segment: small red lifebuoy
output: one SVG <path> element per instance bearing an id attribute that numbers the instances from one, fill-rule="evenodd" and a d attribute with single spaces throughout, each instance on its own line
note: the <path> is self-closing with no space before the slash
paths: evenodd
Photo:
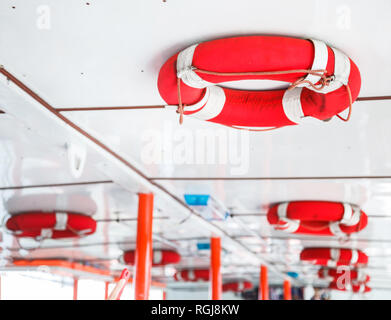
<path id="1" fill-rule="evenodd" d="M 177 281 L 198 282 L 196 281 L 209 281 L 210 277 L 210 270 L 208 269 L 195 269 L 193 270 L 182 270 L 175 273 L 174 278 Z"/>
<path id="2" fill-rule="evenodd" d="M 152 266 L 156 267 L 171 264 L 176 264 L 180 262 L 181 258 L 180 254 L 174 251 L 168 250 L 153 250 L 152 257 Z M 133 249 L 132 251 L 128 251 L 123 254 L 123 259 L 125 263 L 130 265 L 134 265 L 135 261 L 135 253 L 136 253 Z"/>
<path id="3" fill-rule="evenodd" d="M 237 281 L 239 282 L 234 282 L 224 283 L 222 287 L 222 291 L 225 292 L 231 291 L 232 292 L 242 292 L 247 290 L 251 290 L 253 288 L 253 284 L 251 282 L 247 281 Z"/>
<path id="4" fill-rule="evenodd" d="M 325 236 L 335 235 L 341 237 L 347 234 L 351 234 L 362 230 L 367 226 L 368 220 L 367 215 L 356 206 L 346 203 L 323 201 L 294 201 L 277 204 L 273 206 L 268 210 L 267 217 L 268 221 L 276 230 L 280 230 L 291 233 L 304 234 L 313 234 Z"/>
<path id="5" fill-rule="evenodd" d="M 13 235 L 19 238 L 24 237 L 43 239 L 49 238 L 54 239 L 80 237 L 92 234 L 96 229 L 96 222 L 92 217 L 78 213 L 56 212 L 24 212 L 22 213 L 14 214 L 6 221 L 6 228 L 13 233 Z"/>
<path id="6" fill-rule="evenodd" d="M 317 265 L 332 267 L 341 266 L 343 265 L 348 266 L 353 266 L 358 267 L 366 265 L 368 262 L 368 257 L 365 253 L 360 250 L 355 249 L 339 248 L 306 248 L 301 251 L 300 257 L 300 261 L 307 261 Z"/>
<path id="7" fill-rule="evenodd" d="M 366 293 L 371 291 L 371 288 L 364 283 L 353 283 L 345 285 L 341 285 L 336 282 L 331 282 L 329 285 L 329 289 L 337 290 L 342 291 L 351 291 L 355 293 Z"/>
<path id="8" fill-rule="evenodd" d="M 160 69 L 158 80 L 159 93 L 168 105 L 179 106 L 178 110 L 181 114 L 241 129 L 277 128 L 312 121 L 327 120 L 339 114 L 355 101 L 360 91 L 361 81 L 359 70 L 353 61 L 342 52 L 318 40 L 310 40 L 287 37 L 267 36 L 243 36 L 215 40 L 193 45 L 172 56 Z M 237 90 L 221 87 L 221 83 L 242 80 L 274 80 L 292 83 L 290 89 L 257 91 L 249 90 Z"/>
<path id="9" fill-rule="evenodd" d="M 346 270 L 331 269 L 325 268 L 320 270 L 319 269 L 318 274 L 320 278 L 325 279 L 329 278 L 333 281 L 337 281 L 340 277 L 345 277 L 349 279 L 363 283 L 365 283 L 369 281 L 370 280 L 370 276 L 366 274 L 359 269 L 355 270 L 350 270 L 344 271 Z"/>

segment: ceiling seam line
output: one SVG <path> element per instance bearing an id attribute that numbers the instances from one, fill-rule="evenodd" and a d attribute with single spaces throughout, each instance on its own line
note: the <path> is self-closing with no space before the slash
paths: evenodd
<path id="1" fill-rule="evenodd" d="M 154 181 L 162 180 L 163 181 L 209 181 L 207 180 L 216 181 L 249 181 L 253 180 L 258 181 L 266 180 L 264 181 L 283 180 L 354 180 L 363 179 L 361 180 L 370 179 L 391 179 L 391 176 L 371 176 L 323 176 L 315 177 L 317 176 L 312 176 L 304 177 L 306 176 L 298 177 L 151 177 L 150 179 Z"/>
<path id="2" fill-rule="evenodd" d="M 80 185 L 99 184 L 105 184 L 114 183 L 114 181 L 110 180 L 104 180 L 100 181 L 92 181 L 80 182 L 66 183 L 50 184 L 32 185 L 18 186 L 0 187 L 0 191 L 5 190 L 25 189 L 32 188 L 58 187 L 75 186 Z"/>

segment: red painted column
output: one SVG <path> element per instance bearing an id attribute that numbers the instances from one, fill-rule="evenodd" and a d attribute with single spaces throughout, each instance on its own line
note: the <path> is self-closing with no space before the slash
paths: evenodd
<path id="1" fill-rule="evenodd" d="M 222 286 L 221 263 L 221 239 L 217 237 L 211 237 L 211 263 L 210 267 L 211 279 L 211 300 L 222 300 Z"/>
<path id="2" fill-rule="evenodd" d="M 284 296 L 284 300 L 290 300 L 292 299 L 291 290 L 291 284 L 289 279 L 285 279 L 284 282 L 283 286 Z"/>
<path id="3" fill-rule="evenodd" d="M 261 265 L 260 272 L 260 279 L 258 297 L 259 300 L 269 300 L 269 295 L 268 276 L 268 270 L 267 266 L 263 265 Z"/>
<path id="4" fill-rule="evenodd" d="M 107 300 L 109 295 L 108 290 L 109 292 L 109 282 L 105 282 L 105 297 L 104 295 L 105 299 L 106 300 Z"/>
<path id="5" fill-rule="evenodd" d="M 78 292 L 78 279 L 76 278 L 74 278 L 73 291 L 73 300 L 77 300 Z"/>
<path id="6" fill-rule="evenodd" d="M 154 197 L 152 193 L 147 194 L 139 194 L 138 218 L 137 227 L 137 239 L 135 259 L 134 285 L 135 295 L 134 293 L 135 300 L 148 300 L 151 281 L 152 250 L 152 234 L 153 212 L 153 201 Z"/>

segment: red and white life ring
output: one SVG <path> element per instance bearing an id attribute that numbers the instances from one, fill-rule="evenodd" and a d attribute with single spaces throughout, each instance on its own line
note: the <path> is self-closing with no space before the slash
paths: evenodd
<path id="1" fill-rule="evenodd" d="M 177 252 L 169 250 L 153 250 L 152 257 L 152 266 L 162 266 L 170 264 L 176 264 L 180 262 L 181 258 L 181 256 Z M 124 263 L 131 265 L 134 265 L 135 261 L 135 253 L 136 253 L 133 249 L 132 251 L 128 251 L 123 254 L 123 259 Z"/>
<path id="2" fill-rule="evenodd" d="M 348 265 L 357 267 L 366 265 L 368 262 L 368 256 L 363 252 L 359 250 L 354 249 L 340 248 L 306 248 L 301 251 L 300 258 L 301 261 L 307 261 L 317 265 L 332 267 L 341 266 L 343 265 L 348 266 Z"/>
<path id="3" fill-rule="evenodd" d="M 193 45 L 172 56 L 161 68 L 158 79 L 158 87 L 160 94 L 168 105 L 177 106 L 181 103 L 184 107 L 183 114 L 192 117 L 241 129 L 274 128 L 329 119 L 339 114 L 355 101 L 360 91 L 361 81 L 359 70 L 353 61 L 339 50 L 331 47 L 320 41 L 277 36 L 242 36 L 215 40 Z M 295 84 L 288 90 L 271 90 L 257 91 L 228 89 L 217 85 L 225 82 L 257 79 L 282 81 Z M 320 74 L 318 70 L 327 70 Z"/>
<path id="4" fill-rule="evenodd" d="M 174 278 L 177 281 L 195 282 L 200 281 L 209 281 L 210 277 L 210 270 L 208 269 L 195 269 L 193 270 L 182 270 L 175 273 Z"/>
<path id="5" fill-rule="evenodd" d="M 329 285 L 329 289 L 337 290 L 342 291 L 351 291 L 355 293 L 366 293 L 371 291 L 371 288 L 364 283 L 355 283 L 343 285 L 342 286 L 336 282 L 331 282 Z"/>
<path id="6" fill-rule="evenodd" d="M 332 281 L 336 281 L 341 277 L 346 277 L 351 280 L 357 281 L 361 283 L 365 283 L 369 281 L 370 280 L 370 276 L 364 273 L 361 269 L 344 271 L 345 270 L 331 269 L 323 268 L 318 271 L 318 274 L 321 279 L 328 279 L 328 278 Z M 347 276 L 345 272 L 349 273 Z"/>
<path id="7" fill-rule="evenodd" d="M 325 235 L 329 236 L 331 235 L 342 236 L 360 231 L 366 227 L 368 222 L 367 215 L 356 206 L 346 203 L 323 201 L 295 201 L 277 204 L 268 209 L 267 218 L 269 222 L 276 230 L 280 230 L 291 233 Z"/>
<path id="8" fill-rule="evenodd" d="M 247 281 L 237 281 L 239 282 L 234 282 L 226 283 L 222 285 L 222 291 L 225 292 L 231 291 L 232 292 L 242 292 L 247 290 L 251 290 L 253 288 L 253 284 L 251 282 Z"/>
<path id="9" fill-rule="evenodd" d="M 96 229 L 96 222 L 92 217 L 78 213 L 56 212 L 25 212 L 12 215 L 5 224 L 7 229 L 12 232 L 15 237 L 27 237 L 41 239 L 49 238 L 54 239 L 80 237 L 92 234 Z"/>

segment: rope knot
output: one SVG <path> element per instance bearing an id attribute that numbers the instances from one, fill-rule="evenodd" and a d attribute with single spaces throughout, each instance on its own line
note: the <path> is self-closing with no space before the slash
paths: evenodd
<path id="1" fill-rule="evenodd" d="M 181 78 L 183 78 L 185 74 L 187 74 L 194 71 L 192 70 L 195 70 L 195 67 L 193 66 L 188 66 L 182 69 L 177 71 L 177 78 L 183 79 Z"/>
<path id="2" fill-rule="evenodd" d="M 319 84 L 320 85 L 317 85 L 308 80 L 305 79 L 305 77 L 300 78 L 291 84 L 291 86 L 287 89 L 290 90 L 302 84 L 307 84 L 315 90 L 320 90 L 324 88 L 326 86 L 330 85 L 331 82 L 335 80 L 335 75 L 327 76 L 327 70 L 308 70 L 307 73 L 310 74 L 315 75 L 320 77 Z"/>

